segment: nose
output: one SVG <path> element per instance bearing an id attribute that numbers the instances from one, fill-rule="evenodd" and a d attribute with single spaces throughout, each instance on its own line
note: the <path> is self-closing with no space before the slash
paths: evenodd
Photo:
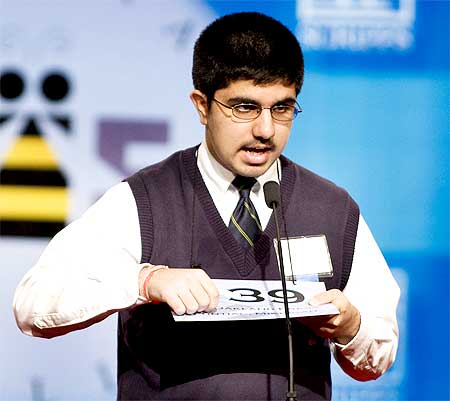
<path id="1" fill-rule="evenodd" d="M 265 108 L 254 122 L 253 135 L 257 138 L 265 139 L 266 140 L 271 138 L 275 133 L 274 122 L 269 108 Z"/>

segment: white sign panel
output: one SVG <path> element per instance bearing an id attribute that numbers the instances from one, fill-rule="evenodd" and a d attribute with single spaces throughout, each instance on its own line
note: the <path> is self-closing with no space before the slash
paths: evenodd
<path id="1" fill-rule="evenodd" d="M 206 321 L 229 320 L 252 320 L 285 318 L 282 287 L 281 281 L 277 280 L 266 281 L 254 280 L 213 280 L 221 293 L 221 299 L 216 310 L 212 312 L 204 312 L 191 315 L 174 316 L 175 321 Z M 309 301 L 314 295 L 326 291 L 325 284 L 321 282 L 317 282 L 287 281 L 287 295 L 289 303 L 289 311 L 290 317 L 297 317 L 338 314 L 339 312 L 335 306 L 331 304 L 316 306 L 310 306 Z"/>

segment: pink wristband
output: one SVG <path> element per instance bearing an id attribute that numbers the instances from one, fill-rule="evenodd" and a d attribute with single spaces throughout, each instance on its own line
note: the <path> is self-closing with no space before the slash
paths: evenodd
<path id="1" fill-rule="evenodd" d="M 169 267 L 167 266 L 162 265 L 158 265 L 148 268 L 149 271 L 143 283 L 143 294 L 148 301 L 151 302 L 157 303 L 156 301 L 152 301 L 148 293 L 148 288 L 150 281 L 152 277 L 155 272 L 161 269 L 166 269 Z"/>

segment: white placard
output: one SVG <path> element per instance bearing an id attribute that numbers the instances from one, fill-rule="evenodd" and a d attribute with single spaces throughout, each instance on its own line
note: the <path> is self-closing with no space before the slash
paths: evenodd
<path id="1" fill-rule="evenodd" d="M 217 309 L 213 312 L 207 312 L 178 316 L 174 314 L 175 321 L 204 321 L 237 320 L 277 319 L 285 317 L 281 281 L 277 280 L 264 281 L 256 280 L 221 280 L 215 279 L 214 281 L 221 294 L 221 298 Z M 316 294 L 326 291 L 325 284 L 321 282 L 310 282 L 296 281 L 295 284 L 288 280 L 287 285 L 290 317 L 297 317 L 338 314 L 339 312 L 335 306 L 331 304 L 320 305 L 316 307 L 309 305 L 309 300 Z"/>

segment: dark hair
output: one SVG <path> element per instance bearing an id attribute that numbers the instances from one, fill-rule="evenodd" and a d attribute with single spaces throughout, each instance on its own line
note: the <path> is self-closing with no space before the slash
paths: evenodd
<path id="1" fill-rule="evenodd" d="M 289 85 L 295 84 L 297 95 L 302 87 L 304 72 L 304 64 L 301 48 L 296 38 L 290 30 L 278 21 L 261 13 L 251 12 L 242 12 L 226 15 L 216 20 L 206 27 L 197 40 L 194 47 L 192 75 L 194 87 L 206 95 L 210 103 L 217 89 L 221 89 L 238 80 L 253 80 L 257 86 L 277 82 Z"/>

